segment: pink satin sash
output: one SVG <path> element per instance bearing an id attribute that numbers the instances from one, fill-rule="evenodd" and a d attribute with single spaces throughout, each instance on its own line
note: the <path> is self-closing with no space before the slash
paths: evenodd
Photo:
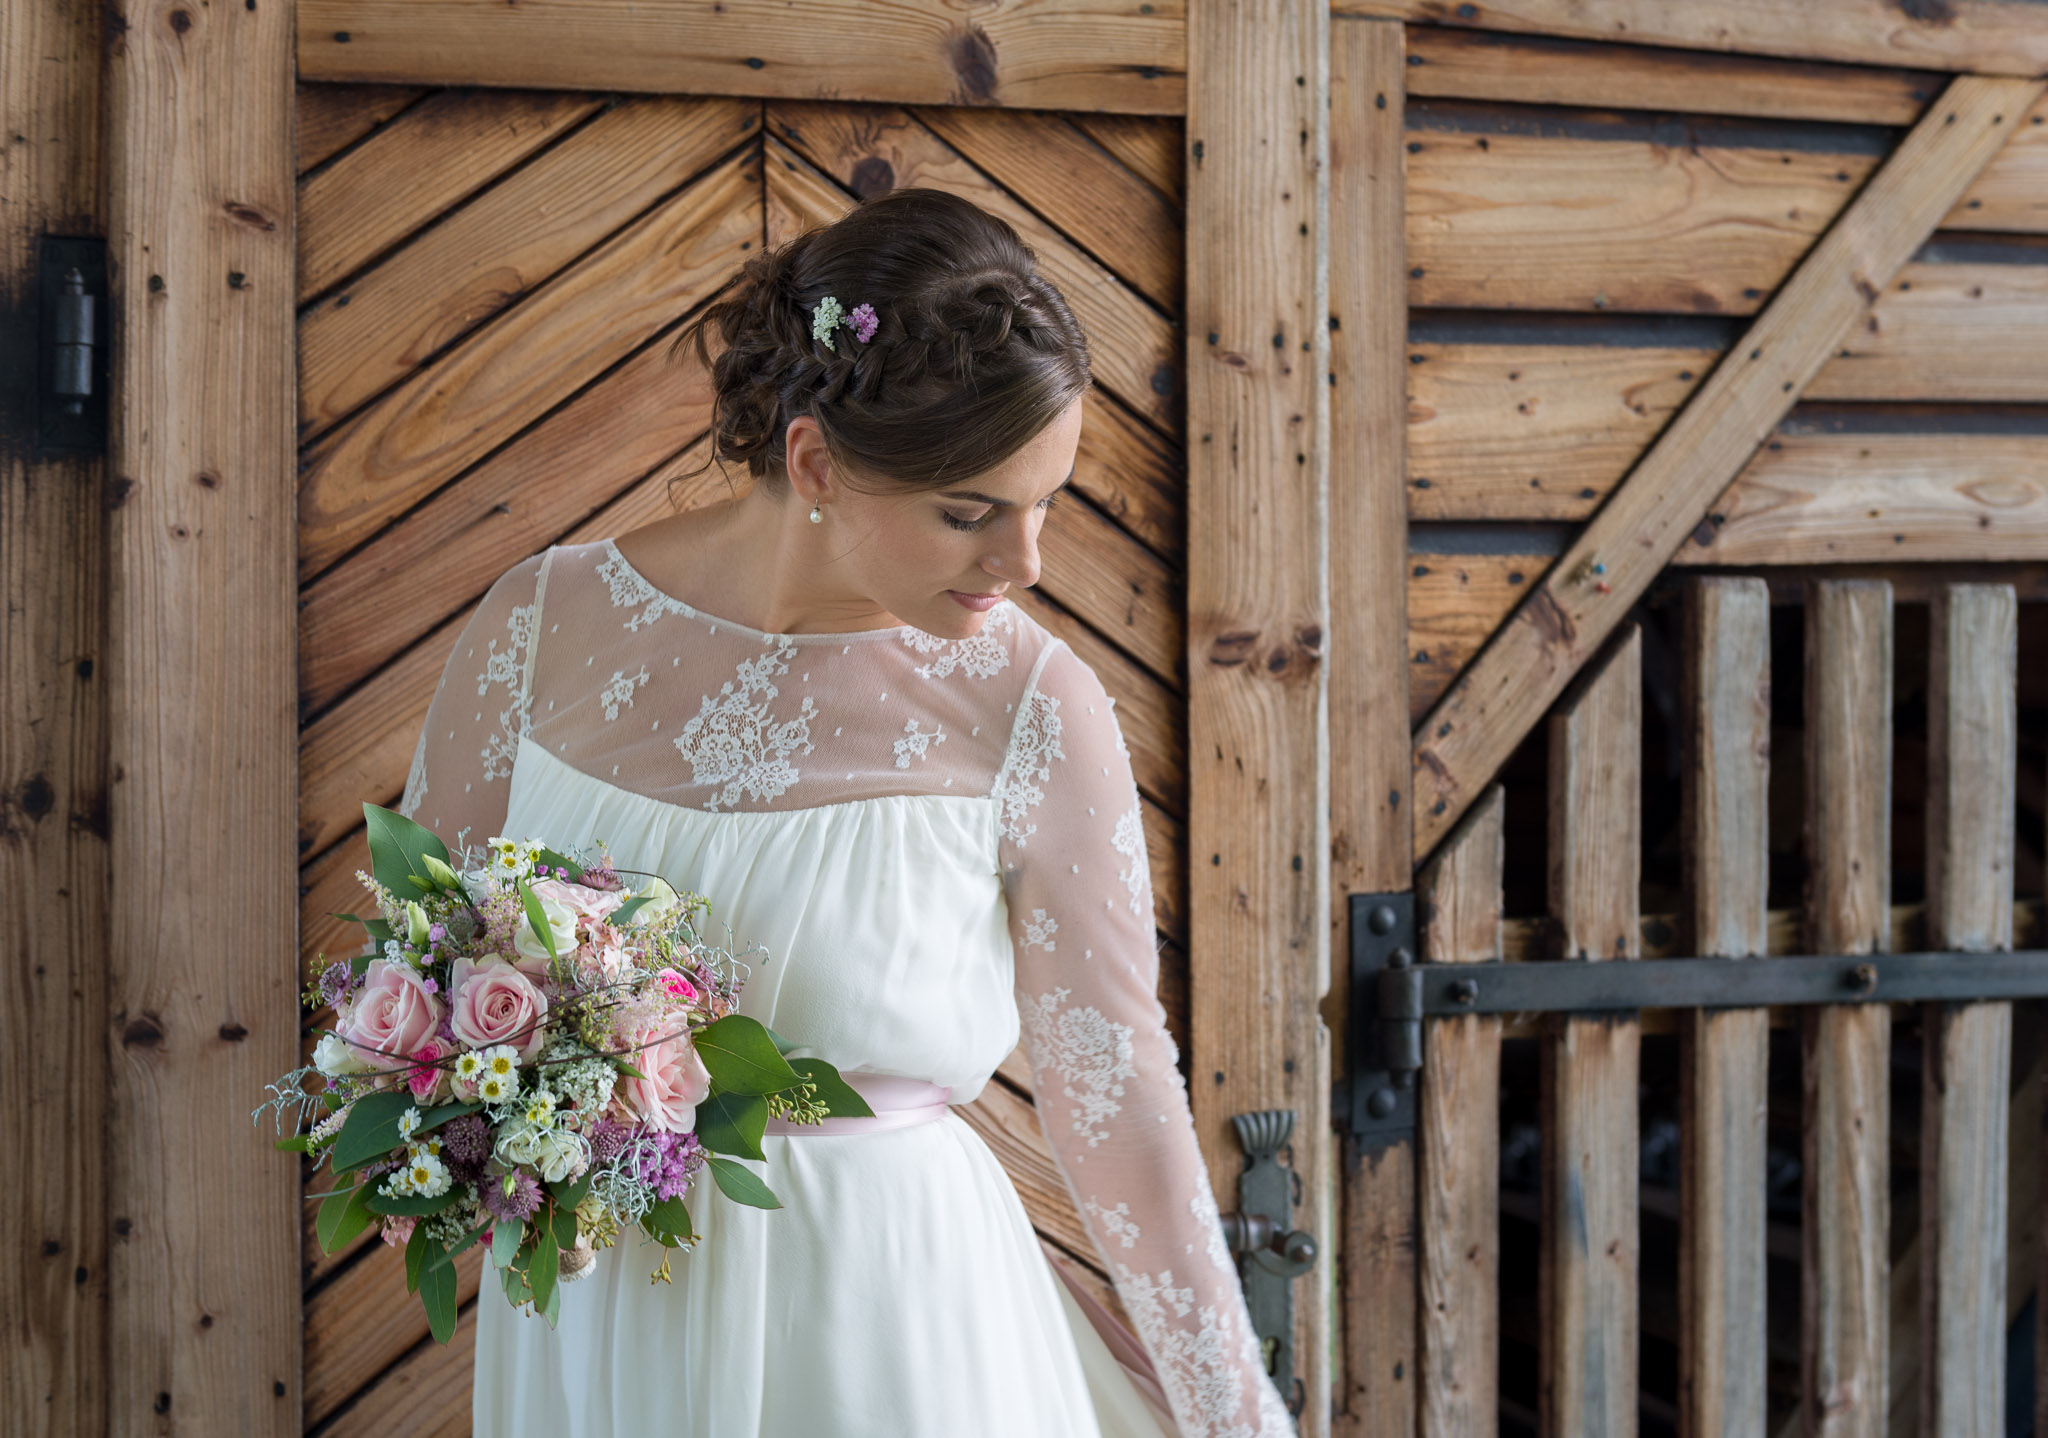
<path id="1" fill-rule="evenodd" d="M 875 1110 L 873 1116 L 830 1116 L 818 1124 L 802 1124 L 770 1117 L 765 1128 L 766 1134 L 831 1136 L 881 1132 L 939 1119 L 948 1112 L 951 1088 L 912 1078 L 844 1070 L 840 1076 Z"/>

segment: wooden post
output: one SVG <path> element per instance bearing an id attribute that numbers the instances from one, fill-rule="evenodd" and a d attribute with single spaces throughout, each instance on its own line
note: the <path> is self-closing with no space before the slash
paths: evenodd
<path id="1" fill-rule="evenodd" d="M 1886 1428 L 1890 1209 L 1888 1184 L 1890 1012 L 1884 1004 L 1821 1006 L 1805 1015 L 1802 1405 L 1809 1438 L 1884 1438 Z M 1891 779 L 1892 595 L 1884 581 L 1822 581 L 1807 590 L 1805 688 L 1808 945 L 1816 954 L 1880 953 L 1889 947 L 1889 854 Z"/>
<path id="2" fill-rule="evenodd" d="M 1765 1162 L 1769 1046 L 1769 1011 L 1755 1008 L 1688 1012 L 1681 1018 L 1681 1074 L 1680 1429 L 1689 1438 L 1760 1434 L 1766 1422 Z M 1763 579 L 1698 580 L 1687 588 L 1682 656 L 1682 827 L 1686 869 L 1687 952 L 1706 956 L 1755 957 L 1767 952 L 1767 803 L 1770 723 L 1769 594 Z"/>
<path id="3" fill-rule="evenodd" d="M 1930 1438 L 1992 1438 L 2005 1432 L 2006 1118 L 2010 1078 L 2012 1006 L 2007 1002 L 1924 1006 L 1921 1189 L 1920 1433 Z M 1931 608 L 1927 824 L 1929 948 L 1978 951 L 2011 949 L 2016 757 L 2017 600 L 2010 585 L 1948 585 L 1936 591 Z"/>
<path id="4" fill-rule="evenodd" d="M 296 873 L 294 201 L 292 7 L 118 6 L 110 13 L 106 111 L 113 350 L 108 498 L 112 511 L 109 663 L 112 874 L 109 1060 L 113 1063 L 106 1128 L 113 1303 L 105 1355 L 109 1432 L 283 1434 L 300 1431 L 299 1171 L 249 1119 L 269 1080 L 298 1065 Z"/>
<path id="5" fill-rule="evenodd" d="M 1406 364 L 1404 40 L 1400 25 L 1358 20 L 1331 26 L 1330 246 L 1329 250 L 1331 629 L 1329 641 L 1331 928 L 1334 951 L 1346 952 L 1349 894 L 1406 890 L 1412 873 L 1406 611 Z M 1365 1155 L 1349 1152 L 1332 1177 L 1341 1189 L 1341 1371 L 1335 1390 L 1335 1429 L 1347 1435 L 1410 1434 L 1414 1423 L 1416 1355 L 1415 1159 L 1405 1142 Z M 1332 1063 L 1339 1064 L 1349 984 L 1342 964 L 1334 970 L 1325 1019 L 1340 1042 Z"/>
<path id="6" fill-rule="evenodd" d="M 1547 1021 L 1542 1066 L 1542 1187 L 1541 1274 L 1543 1430 L 1553 1436 L 1633 1433 L 1636 1424 L 1638 1323 L 1638 1087 L 1641 1023 L 1632 1017 L 1554 1017 Z M 1568 691 L 1549 721 L 1549 883 L 1551 911 L 1565 962 L 1632 960 L 1640 956 L 1640 634 L 1631 625 Z"/>
<path id="7" fill-rule="evenodd" d="M 1197 0 L 1188 7 L 1186 287 L 1188 503 L 1187 577 L 1192 1108 L 1221 1209 L 1234 1210 L 1243 1157 L 1228 1120 L 1238 1112 L 1285 1106 L 1297 1113 L 1290 1157 L 1302 1197 L 1297 1214 L 1278 1215 L 1329 1240 L 1329 1034 L 1318 1009 L 1329 986 L 1328 796 L 1325 653 L 1327 607 L 1327 293 L 1321 253 L 1327 200 L 1328 6 L 1311 0 Z M 1307 1438 L 1327 1433 L 1329 1384 L 1324 1287 L 1319 1276 L 1295 1284 L 1296 1370 L 1304 1385 L 1300 1431 Z"/>
<path id="8" fill-rule="evenodd" d="M 1434 1020 L 1425 1029 L 1426 1050 L 1418 1103 L 1421 1308 L 1419 1401 L 1421 1438 L 1486 1438 L 1497 1429 L 1498 1382 L 1499 1094 L 1501 1019 L 1471 1014 Z M 1473 808 L 1417 883 L 1424 959 L 1433 963 L 1486 962 L 1501 958 L 1503 797 L 1496 785 Z"/>

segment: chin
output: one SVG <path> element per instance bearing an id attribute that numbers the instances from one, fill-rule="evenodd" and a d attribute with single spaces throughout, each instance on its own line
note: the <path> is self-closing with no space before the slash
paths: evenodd
<path id="1" fill-rule="evenodd" d="M 962 605 L 947 592 L 942 592 L 921 608 L 917 626 L 937 636 L 954 639 L 964 639 L 979 633 L 986 622 L 989 610 L 972 610 Z"/>

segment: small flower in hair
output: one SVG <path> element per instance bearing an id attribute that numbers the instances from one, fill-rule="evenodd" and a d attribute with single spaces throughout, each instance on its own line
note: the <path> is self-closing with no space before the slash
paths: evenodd
<path id="1" fill-rule="evenodd" d="M 847 321 L 854 330 L 857 340 L 864 345 L 871 340 L 879 325 L 879 319 L 871 304 L 862 303 L 852 311 Z"/>
<path id="2" fill-rule="evenodd" d="M 813 313 L 812 335 L 815 341 L 821 342 L 829 349 L 836 350 L 833 332 L 837 325 L 842 322 L 844 312 L 840 302 L 836 297 L 828 295 L 819 302 Z"/>

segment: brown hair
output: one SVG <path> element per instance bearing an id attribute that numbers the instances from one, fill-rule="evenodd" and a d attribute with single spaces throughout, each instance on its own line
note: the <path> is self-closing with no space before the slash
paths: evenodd
<path id="1" fill-rule="evenodd" d="M 958 196 L 931 189 L 906 187 L 871 197 L 838 219 L 747 260 L 734 287 L 687 324 L 670 349 L 671 358 L 692 346 L 714 382 L 713 455 L 772 483 L 784 481 L 786 427 L 797 415 L 812 415 L 833 458 L 849 471 L 893 488 L 930 489 L 986 472 L 1022 448 L 1089 387 L 1087 343 L 1063 296 L 1037 270 L 1035 256 L 1008 223 Z M 832 348 L 812 336 L 813 309 L 830 295 L 849 313 L 870 304 L 879 322 L 867 344 L 845 325 L 834 328 Z M 712 331 L 722 343 L 715 362 L 708 351 Z"/>

